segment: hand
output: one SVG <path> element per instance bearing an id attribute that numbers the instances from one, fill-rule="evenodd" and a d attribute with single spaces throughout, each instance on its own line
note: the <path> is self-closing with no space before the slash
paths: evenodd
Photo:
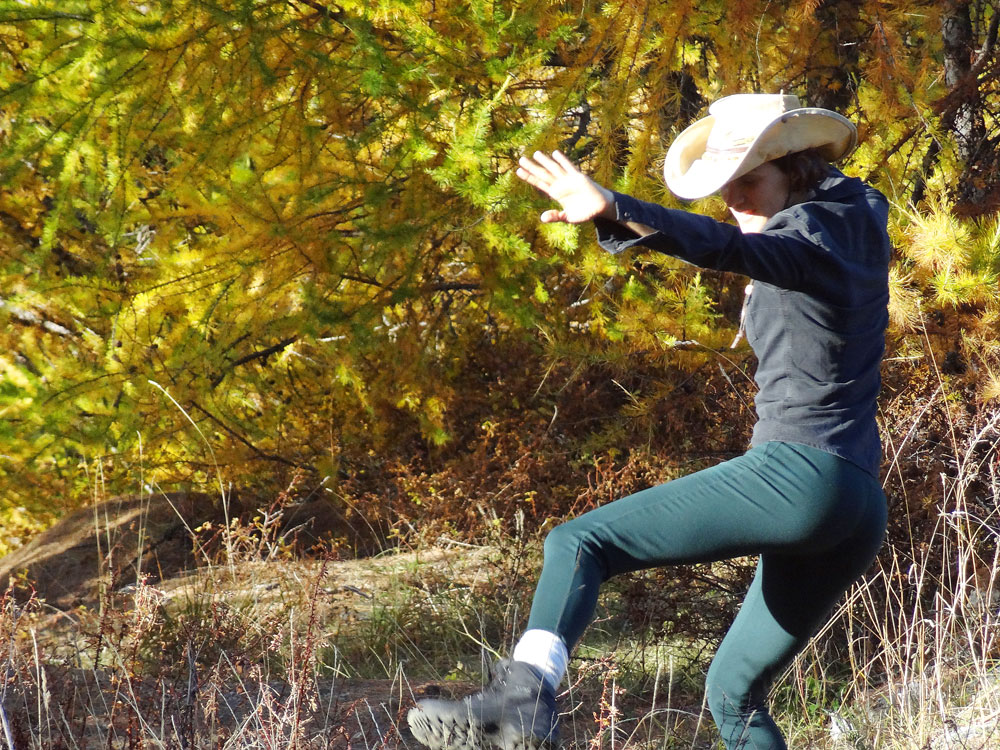
<path id="1" fill-rule="evenodd" d="M 563 222 L 575 224 L 586 222 L 598 216 L 611 219 L 616 219 L 614 195 L 585 175 L 562 153 L 556 149 L 551 157 L 541 152 L 535 152 L 533 158 L 521 156 L 516 174 L 521 179 L 545 193 L 561 205 L 561 210 L 546 210 L 540 217 L 542 222 Z"/>

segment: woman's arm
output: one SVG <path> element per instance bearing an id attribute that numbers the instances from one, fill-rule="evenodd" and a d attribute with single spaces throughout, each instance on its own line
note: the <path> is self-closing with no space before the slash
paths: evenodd
<path id="1" fill-rule="evenodd" d="M 669 208 L 610 191 L 583 174 L 566 156 L 557 151 L 550 157 L 537 151 L 532 158 L 521 157 L 516 175 L 560 203 L 561 210 L 547 210 L 541 216 L 542 222 L 595 223 L 599 244 L 612 254 L 639 247 L 671 255 L 701 267 L 738 273 L 785 288 L 841 296 L 850 253 L 843 248 L 887 243 L 887 237 L 872 224 L 861 187 L 852 188 L 835 200 L 807 210 L 804 206 L 793 207 L 774 216 L 763 233 L 743 234 L 738 227 L 685 211 Z M 865 272 L 856 268 L 850 273 L 855 280 Z"/>

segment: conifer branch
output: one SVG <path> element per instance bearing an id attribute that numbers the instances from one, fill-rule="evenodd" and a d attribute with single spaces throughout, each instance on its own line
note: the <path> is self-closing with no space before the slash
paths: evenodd
<path id="1" fill-rule="evenodd" d="M 71 20 L 93 24 L 94 20 L 92 16 L 87 15 L 54 11 L 34 11 L 30 9 L 26 9 L 23 11 L 7 11 L 0 14 L 0 23 L 8 23 L 12 24 L 20 22 L 35 21 L 48 21 Z"/>
<path id="2" fill-rule="evenodd" d="M 351 274 L 345 273 L 341 275 L 341 279 L 355 282 L 379 288 L 386 288 L 386 285 L 373 278 L 367 278 Z"/>
<path id="3" fill-rule="evenodd" d="M 1000 28 L 1000 13 L 994 12 L 983 44 L 972 66 L 973 70 L 981 70 L 981 69 L 994 52 Z"/>
<path id="4" fill-rule="evenodd" d="M 339 21 L 343 18 L 343 10 L 338 7 L 335 11 L 314 0 L 298 0 L 298 1 L 316 11 L 321 17 L 329 19 Z"/>
<path id="5" fill-rule="evenodd" d="M 462 291 L 477 291 L 482 288 L 482 284 L 472 282 L 468 283 L 456 282 L 443 282 L 427 285 L 424 289 L 431 292 Z"/>
<path id="6" fill-rule="evenodd" d="M 431 293 L 453 291 L 476 291 L 481 289 L 482 285 L 477 282 L 437 282 L 424 285 L 421 287 L 421 291 Z M 375 279 L 362 277 L 351 274 L 341 274 L 341 278 L 347 280 L 375 287 L 381 289 L 391 289 L 395 287 L 395 283 L 383 283 Z"/>
<path id="7" fill-rule="evenodd" d="M 5 310 L 14 320 L 22 325 L 37 328 L 66 338 L 78 338 L 78 334 L 62 325 L 54 322 L 32 310 L 9 304 L 0 297 L 0 310 Z"/>
<path id="8" fill-rule="evenodd" d="M 250 449 L 259 458 L 279 463 L 296 468 L 309 468 L 278 455 L 264 452 L 239 433 L 225 423 L 209 411 L 196 402 L 192 402 L 191 406 L 195 409 L 203 414 L 224 431 L 232 437 Z"/>
<path id="9" fill-rule="evenodd" d="M 80 276 L 87 275 L 93 272 L 93 264 L 86 260 L 66 250 L 62 245 L 57 243 L 51 248 L 51 253 L 56 259 L 58 263 L 65 267 L 71 275 Z M 41 243 L 40 239 L 30 232 L 19 219 L 6 211 L 0 211 L 0 225 L 4 226 L 18 241 L 33 249 L 37 249 Z"/>
<path id="10" fill-rule="evenodd" d="M 298 336 L 291 336 L 265 349 L 254 352 L 236 360 L 228 367 L 211 381 L 212 389 L 216 388 L 225 378 L 228 373 L 243 365 L 259 359 L 265 359 L 282 351 L 293 343 L 298 340 Z"/>
<path id="11" fill-rule="evenodd" d="M 6 211 L 0 210 L 0 224 L 4 225 L 20 242 L 32 248 L 37 248 L 41 241 L 36 237 L 23 225 L 19 219 Z"/>

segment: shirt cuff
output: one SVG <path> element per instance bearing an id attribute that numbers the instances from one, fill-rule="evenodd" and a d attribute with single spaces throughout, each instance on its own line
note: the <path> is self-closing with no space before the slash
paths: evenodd
<path id="1" fill-rule="evenodd" d="M 639 244 L 644 244 L 660 233 L 642 236 L 627 227 L 624 222 L 630 222 L 646 224 L 648 220 L 643 222 L 643 212 L 640 202 L 631 196 L 612 191 L 615 198 L 616 220 L 612 220 L 598 217 L 593 220 L 596 231 L 598 244 L 606 251 L 612 254 L 619 254 Z"/>

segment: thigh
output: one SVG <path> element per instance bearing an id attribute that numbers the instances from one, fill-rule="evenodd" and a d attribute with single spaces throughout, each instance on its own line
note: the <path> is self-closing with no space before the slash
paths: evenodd
<path id="1" fill-rule="evenodd" d="M 864 519 L 861 508 L 872 505 L 869 498 L 876 498 L 882 509 L 882 523 L 875 531 L 879 540 L 884 526 L 884 503 L 878 483 L 863 471 L 827 454 L 773 443 L 718 466 L 618 500 L 557 527 L 546 537 L 544 562 L 528 625 L 560 634 L 569 646 L 575 643 L 591 619 L 601 583 L 614 575 L 657 565 L 714 560 L 748 554 L 765 553 L 769 555 L 821 554 L 853 536 Z M 782 576 L 775 574 L 773 590 L 799 589 L 796 582 L 778 583 Z M 817 563 L 821 572 L 825 564 L 825 556 Z"/>
<path id="2" fill-rule="evenodd" d="M 874 487 L 864 496 L 865 511 L 853 534 L 835 546 L 815 554 L 766 554 L 761 556 L 755 576 L 741 609 L 719 648 L 709 673 L 709 691 L 717 703 L 723 702 L 744 709 L 762 710 L 767 691 L 774 676 L 802 649 L 846 591 L 870 566 L 882 542 L 886 520 L 885 504 L 880 488 Z"/>
<path id="3" fill-rule="evenodd" d="M 875 480 L 846 462 L 824 453 L 780 443 L 769 443 L 735 459 L 612 502 L 565 524 L 559 535 L 575 549 L 582 545 L 586 552 L 601 558 L 607 577 L 628 571 L 668 564 L 709 561 L 765 552 L 797 552 L 829 547 L 853 532 L 862 511 L 855 474 L 867 485 Z"/>

